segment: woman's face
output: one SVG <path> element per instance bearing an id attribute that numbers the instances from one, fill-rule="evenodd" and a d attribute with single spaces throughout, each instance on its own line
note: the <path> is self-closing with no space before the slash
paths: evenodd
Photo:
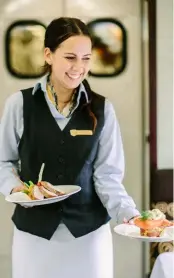
<path id="1" fill-rule="evenodd" d="M 86 36 L 80 35 L 76 35 L 78 36 L 73 36 L 69 38 L 59 45 L 55 52 L 51 52 L 49 48 L 45 48 L 45 59 L 47 63 L 51 65 L 52 69 L 52 80 L 67 89 L 73 89 L 77 87 L 82 81 L 86 76 L 90 68 L 90 63 L 92 48 L 91 39 Z"/>

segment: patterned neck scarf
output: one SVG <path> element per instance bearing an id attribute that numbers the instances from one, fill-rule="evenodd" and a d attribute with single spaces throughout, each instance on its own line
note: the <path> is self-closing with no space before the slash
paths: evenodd
<path id="1" fill-rule="evenodd" d="M 62 115 L 68 118 L 71 114 L 76 104 L 76 90 L 74 94 L 73 92 L 73 95 L 71 99 L 66 105 L 63 109 L 60 109 L 58 103 L 59 105 L 58 100 L 58 95 L 55 90 L 53 85 L 50 80 L 50 76 L 49 75 L 47 82 L 47 90 L 48 96 L 51 101 L 54 105 L 58 112 Z"/>

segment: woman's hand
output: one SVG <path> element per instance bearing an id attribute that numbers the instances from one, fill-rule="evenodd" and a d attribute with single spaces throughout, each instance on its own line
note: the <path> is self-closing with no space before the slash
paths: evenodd
<path id="1" fill-rule="evenodd" d="M 11 192 L 11 194 L 19 192 L 23 192 L 21 191 L 26 190 L 26 186 L 21 184 L 21 185 L 13 188 Z M 19 204 L 23 207 L 26 208 L 27 208 L 29 207 Z"/>
<path id="2" fill-rule="evenodd" d="M 167 227 L 174 226 L 174 222 L 172 221 L 170 221 L 166 219 L 164 219 L 162 225 L 163 227 Z"/>
<path id="3" fill-rule="evenodd" d="M 138 216 L 135 216 L 128 220 L 125 218 L 124 217 L 123 223 L 126 224 L 134 225 L 134 219 L 135 219 L 141 215 L 136 215 Z"/>
<path id="4" fill-rule="evenodd" d="M 12 193 L 21 192 L 22 190 L 26 190 L 26 186 L 21 184 L 21 185 L 13 188 L 11 192 L 12 195 Z"/>

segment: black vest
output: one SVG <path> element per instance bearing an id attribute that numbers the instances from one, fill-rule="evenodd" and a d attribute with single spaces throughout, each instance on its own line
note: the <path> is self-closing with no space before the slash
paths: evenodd
<path id="1" fill-rule="evenodd" d="M 80 192 L 71 196 L 67 199 L 58 203 L 30 208 L 24 208 L 18 204 L 11 219 L 18 229 L 47 239 L 51 238 L 61 221 L 66 225 L 72 234 L 76 237 L 82 236 L 95 230 L 105 223 L 111 220 L 106 210 L 102 204 L 95 191 L 93 179 L 93 167 L 98 147 L 99 137 L 104 124 L 104 106 L 105 98 L 90 91 L 92 98 L 90 105 L 91 110 L 97 119 L 97 126 L 94 134 L 91 136 L 86 135 L 73 137 L 70 133 L 70 129 L 85 130 L 92 130 L 94 122 L 89 113 L 88 107 L 85 103 L 85 96 L 82 95 L 79 106 L 74 112 L 70 120 L 63 130 L 60 129 L 50 111 L 45 99 L 44 94 L 40 89 L 32 96 L 32 88 L 31 88 L 22 91 L 23 99 L 24 131 L 19 146 L 19 155 L 21 162 L 21 171 L 19 174 L 23 181 L 30 181 L 37 182 L 38 178 L 38 174 L 42 163 L 45 163 L 45 167 L 42 180 L 48 181 L 54 185 L 78 185 L 82 188 Z"/>

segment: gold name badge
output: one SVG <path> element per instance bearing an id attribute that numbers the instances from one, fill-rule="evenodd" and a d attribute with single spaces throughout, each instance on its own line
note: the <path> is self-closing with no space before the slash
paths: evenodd
<path id="1" fill-rule="evenodd" d="M 71 130 L 70 131 L 71 136 L 88 135 L 93 135 L 93 134 L 92 130 L 79 130 L 73 129 Z"/>

